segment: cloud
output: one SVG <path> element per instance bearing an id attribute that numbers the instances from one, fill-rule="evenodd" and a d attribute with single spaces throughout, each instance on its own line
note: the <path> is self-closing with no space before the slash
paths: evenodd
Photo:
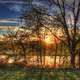
<path id="1" fill-rule="evenodd" d="M 17 4 L 8 6 L 8 10 L 9 9 L 13 11 L 20 12 L 22 8 L 22 6 L 20 5 L 15 5 Z"/>
<path id="2" fill-rule="evenodd" d="M 27 4 L 22 0 L 0 0 L 0 4 L 5 4 L 9 3 L 18 4 Z"/>
<path id="3" fill-rule="evenodd" d="M 17 19 L 0 19 L 0 23 L 18 23 Z"/>
<path id="4" fill-rule="evenodd" d="M 6 7 L 10 10 L 18 12 L 22 11 L 21 10 L 23 5 L 27 4 L 27 2 L 25 2 L 22 0 L 0 0 L 0 4 L 2 4 L 6 5 Z"/>
<path id="5" fill-rule="evenodd" d="M 40 7 L 40 6 L 44 8 L 49 8 L 49 6 L 45 3 L 44 2 L 36 1 L 35 0 L 31 3 L 34 5 L 38 7 Z"/>

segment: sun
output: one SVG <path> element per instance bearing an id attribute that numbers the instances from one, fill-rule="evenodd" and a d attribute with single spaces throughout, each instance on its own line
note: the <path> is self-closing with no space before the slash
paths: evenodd
<path id="1" fill-rule="evenodd" d="M 54 45 L 54 41 L 52 36 L 50 35 L 46 35 L 42 40 L 42 44 L 44 47 L 44 48 L 48 49 L 53 47 Z"/>
<path id="2" fill-rule="evenodd" d="M 48 33 L 44 35 L 43 35 L 42 39 L 40 40 L 42 40 L 42 44 L 45 48 L 49 49 L 55 47 L 56 44 L 60 43 L 60 42 L 56 37 L 49 33 Z"/>
<path id="3" fill-rule="evenodd" d="M 45 36 L 47 37 L 44 39 L 44 42 L 47 44 L 51 44 L 51 40 L 52 41 L 50 37 L 49 36 Z"/>
<path id="4" fill-rule="evenodd" d="M 53 40 L 52 36 L 48 35 L 47 34 L 43 40 L 46 45 L 48 45 L 53 44 Z"/>

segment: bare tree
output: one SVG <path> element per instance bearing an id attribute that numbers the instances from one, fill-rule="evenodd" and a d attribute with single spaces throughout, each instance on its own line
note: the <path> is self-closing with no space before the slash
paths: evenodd
<path id="1" fill-rule="evenodd" d="M 49 7 L 49 9 L 53 9 L 54 10 L 51 16 L 50 13 L 52 12 L 47 13 L 49 12 L 46 12 L 46 8 L 39 6 L 32 5 L 32 4 L 32 0 L 30 2 L 31 7 L 32 6 L 33 14 L 32 16 L 32 14 L 30 15 L 31 12 L 28 13 L 29 15 L 26 14 L 26 10 L 25 13 L 24 18 L 27 25 L 28 22 L 30 26 L 33 25 L 35 25 L 35 30 L 37 34 L 39 39 L 40 39 L 40 35 L 39 31 L 40 27 L 44 27 L 48 29 L 49 29 L 49 30 L 56 38 L 60 40 L 68 47 L 71 59 L 71 65 L 74 69 L 75 65 L 75 57 L 77 53 L 76 54 L 76 49 L 77 45 L 80 41 L 80 37 L 78 36 L 79 34 L 79 22 L 80 18 L 79 20 L 80 12 L 80 0 L 69 0 L 71 1 L 65 0 L 48 0 L 50 4 Z M 53 30 L 51 30 L 47 27 L 45 26 L 45 22 L 43 25 L 43 23 L 45 20 L 43 22 L 43 14 L 45 15 L 49 15 L 47 16 L 50 17 L 54 20 L 53 21 L 55 21 L 58 26 L 60 25 L 64 31 L 64 34 L 66 38 L 66 42 L 65 40 L 58 37 L 51 31 Z M 54 22 L 50 23 L 48 23 L 54 26 L 54 24 L 51 23 L 54 23 Z M 46 20 L 47 20 L 47 18 L 45 18 Z M 31 21 L 28 21 L 29 19 Z M 56 7 L 56 11 L 55 9 Z M 36 13 L 38 14 L 35 14 Z M 28 17 L 28 20 L 27 19 Z M 48 21 L 49 22 L 49 19 Z"/>
<path id="2" fill-rule="evenodd" d="M 30 33 L 25 30 L 28 30 L 22 27 L 19 27 L 19 28 L 12 31 L 9 30 L 9 33 L 6 35 L 6 39 L 8 39 L 7 43 L 11 48 L 11 49 L 14 54 L 15 59 L 14 63 L 18 62 L 20 59 L 24 59 L 24 61 L 23 61 L 26 65 L 27 63 L 27 58 L 26 57 L 29 50 L 29 43 L 28 45 L 29 35 Z"/>
<path id="3" fill-rule="evenodd" d="M 80 40 L 80 37 L 76 36 L 80 33 L 78 32 L 79 30 L 79 23 L 80 17 L 79 19 L 80 13 L 80 0 L 75 1 L 77 0 L 68 0 L 70 1 L 66 0 L 48 0 L 51 2 L 51 6 L 54 5 L 55 5 L 56 9 L 56 15 L 57 13 L 55 20 L 61 23 L 64 30 L 66 36 L 67 44 L 66 44 L 70 52 L 71 60 L 71 65 L 74 69 L 75 65 L 75 60 L 76 52 L 75 54 L 76 50 L 76 47 Z"/>

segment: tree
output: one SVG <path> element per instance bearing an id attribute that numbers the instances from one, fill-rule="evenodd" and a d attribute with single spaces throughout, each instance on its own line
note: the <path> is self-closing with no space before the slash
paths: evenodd
<path id="1" fill-rule="evenodd" d="M 75 57 L 77 53 L 76 52 L 77 45 L 80 41 L 80 37 L 77 35 L 80 35 L 79 32 L 80 28 L 79 30 L 79 24 L 80 16 L 79 18 L 80 14 L 80 0 L 69 0 L 71 1 L 65 0 L 49 0 L 47 1 L 51 4 L 47 6 L 49 6 L 49 9 L 53 10 L 52 14 L 50 11 L 48 14 L 47 10 L 49 10 L 44 7 L 33 5 L 32 2 L 34 0 L 31 0 L 30 3 L 30 4 L 32 8 L 31 10 L 33 11 L 28 13 L 29 15 L 28 16 L 25 10 L 25 14 L 24 19 L 27 25 L 28 22 L 30 26 L 33 25 L 35 25 L 35 30 L 39 38 L 40 38 L 40 34 L 39 31 L 40 27 L 44 27 L 48 29 L 55 37 L 61 41 L 68 47 L 71 59 L 70 62 L 72 67 L 74 68 L 75 66 Z M 64 33 L 63 34 L 65 35 L 66 41 L 63 39 L 56 36 L 52 31 L 52 30 L 49 29 L 49 27 L 44 26 L 49 24 L 44 23 L 45 20 L 45 23 L 47 19 L 47 23 L 48 23 L 50 19 L 46 18 L 45 19 L 43 15 L 47 16 L 52 18 L 51 24 L 50 22 L 49 25 L 53 25 L 54 28 L 54 21 L 58 27 L 59 26 L 65 31 L 63 31 Z M 31 13 L 33 14 L 30 15 L 30 13 Z M 28 21 L 29 20 L 30 20 L 30 22 Z M 56 11 L 55 9 L 56 7 Z M 28 20 L 27 19 L 28 18 Z"/>
<path id="2" fill-rule="evenodd" d="M 14 63 L 18 62 L 20 59 L 24 59 L 24 64 L 27 64 L 27 58 L 26 57 L 29 50 L 29 42 L 28 44 L 29 39 L 29 35 L 30 33 L 26 31 L 28 30 L 23 27 L 18 27 L 20 28 L 15 28 L 15 30 L 11 31 L 9 29 L 9 32 L 6 36 L 5 34 L 7 41 L 7 45 L 9 45 L 10 46 L 13 53 L 14 53 L 14 57 L 15 57 Z M 10 50 L 10 49 L 9 48 L 9 50 Z"/>
<path id="3" fill-rule="evenodd" d="M 43 27 L 44 26 L 43 21 L 43 15 L 45 14 L 43 8 L 37 7 L 36 7 L 31 4 L 30 5 L 34 6 L 32 7 L 31 11 L 27 12 L 25 11 L 22 15 L 22 19 L 26 20 L 25 21 L 26 28 L 27 27 L 32 29 L 32 34 L 36 34 L 39 41 L 39 45 L 38 43 L 36 49 L 37 49 L 37 53 L 38 52 L 40 56 L 40 61 L 42 66 L 42 59 L 43 53 L 42 52 L 43 48 L 42 50 L 41 36 L 40 30 L 42 26 Z M 31 3 L 31 2 L 30 1 L 30 3 Z M 35 46 L 35 45 L 34 44 L 34 46 Z M 33 49 L 34 49 L 34 48 L 33 47 Z"/>
<path id="4" fill-rule="evenodd" d="M 80 37 L 78 37 L 79 32 L 80 28 L 79 30 L 79 24 L 80 16 L 79 18 L 80 14 L 80 0 L 75 1 L 77 0 L 48 0 L 51 2 L 51 6 L 54 5 L 55 5 L 56 9 L 56 16 L 55 20 L 61 23 L 62 26 L 64 30 L 64 32 L 66 36 L 67 43 L 66 44 L 69 50 L 71 58 L 71 65 L 74 69 L 75 65 L 75 61 L 76 51 L 76 47 L 80 40 Z"/>

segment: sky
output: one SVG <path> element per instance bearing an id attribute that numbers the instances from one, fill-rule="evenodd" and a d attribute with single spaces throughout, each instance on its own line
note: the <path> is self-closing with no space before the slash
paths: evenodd
<path id="1" fill-rule="evenodd" d="M 23 0 L 0 0 L 0 25 L 17 25 L 19 20 L 18 20 L 21 14 L 21 10 L 23 5 L 25 5 L 25 3 L 23 2 Z M 38 0 L 33 0 L 33 3 L 34 5 L 36 4 L 38 6 L 41 5 L 41 6 L 45 6 L 47 8 L 49 7 L 44 3 L 44 1 L 46 1 L 47 2 L 47 0 L 40 0 L 43 1 L 43 3 L 40 2 L 38 2 Z M 29 9 L 29 6 L 27 6 L 27 9 Z M 27 4 L 27 3 L 26 3 Z"/>
<path id="2" fill-rule="evenodd" d="M 23 4 L 21 0 L 0 0 L 0 25 L 17 25 L 18 24 L 18 20 L 20 16 L 21 12 L 22 4 Z"/>
<path id="3" fill-rule="evenodd" d="M 30 7 L 29 6 L 27 3 L 23 2 L 25 0 L 0 0 L 0 25 L 18 25 L 19 21 L 19 18 L 22 12 L 21 10 L 24 4 L 25 5 L 28 6 L 26 8 L 28 11 Z M 48 13 L 51 15 L 53 15 L 54 12 L 56 12 L 56 9 L 59 13 L 59 9 L 58 11 L 57 8 L 55 5 L 49 6 L 50 5 L 48 1 L 49 0 L 33 0 L 33 3 L 32 4 L 37 6 L 41 6 L 48 9 Z"/>

